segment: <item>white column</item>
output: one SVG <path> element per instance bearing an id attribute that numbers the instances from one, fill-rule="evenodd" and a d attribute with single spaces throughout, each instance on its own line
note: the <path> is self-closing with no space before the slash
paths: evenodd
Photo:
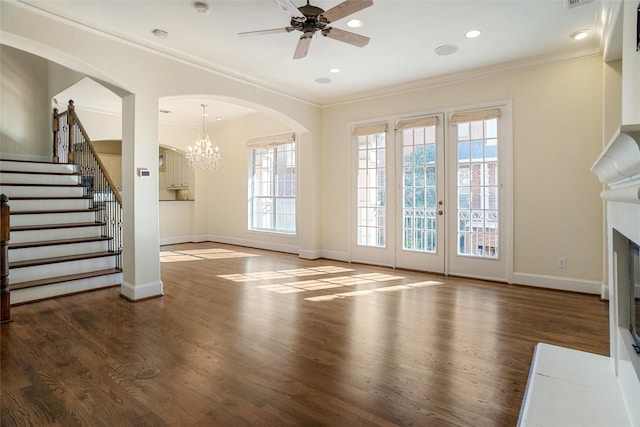
<path id="1" fill-rule="evenodd" d="M 134 301 L 163 295 L 163 285 L 160 279 L 159 244 L 158 143 L 158 98 L 154 95 L 144 94 L 128 95 L 123 100 L 122 168 L 123 188 L 124 240 L 123 261 L 123 281 L 120 296 Z M 138 169 L 147 169 L 150 176 L 140 176 Z"/>
<path id="2" fill-rule="evenodd" d="M 310 133 L 299 134 L 299 141 L 297 142 L 298 158 L 298 164 L 296 168 L 298 183 L 297 203 L 299 204 L 298 213 L 299 257 L 307 259 L 315 259 L 320 258 L 320 254 L 318 233 L 319 221 L 318 214 L 319 208 L 318 204 L 319 194 L 319 163 L 320 153 L 318 139 L 314 141 Z"/>

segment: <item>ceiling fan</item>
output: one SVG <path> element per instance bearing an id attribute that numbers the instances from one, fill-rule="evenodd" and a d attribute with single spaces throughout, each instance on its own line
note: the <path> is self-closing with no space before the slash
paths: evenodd
<path id="1" fill-rule="evenodd" d="M 239 33 L 240 36 L 249 36 L 289 32 L 296 30 L 303 33 L 300 37 L 292 59 L 304 58 L 307 54 L 310 44 L 315 33 L 320 32 L 323 36 L 359 47 L 363 47 L 369 42 L 369 38 L 358 34 L 332 27 L 329 24 L 368 7 L 373 4 L 373 0 L 347 0 L 326 11 L 318 7 L 309 4 L 308 0 L 306 5 L 297 8 L 291 0 L 274 0 L 291 18 L 289 26 L 282 28 L 245 32 Z"/>

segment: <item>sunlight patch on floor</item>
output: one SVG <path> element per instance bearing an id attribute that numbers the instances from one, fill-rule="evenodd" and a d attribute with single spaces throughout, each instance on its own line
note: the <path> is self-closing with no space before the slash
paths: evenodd
<path id="1" fill-rule="evenodd" d="M 283 294 L 297 293 L 359 285 L 367 285 L 405 279 L 403 276 L 381 273 L 364 273 L 358 274 L 329 277 L 325 277 L 287 282 L 255 284 L 256 288 L 276 293 Z M 237 283 L 275 281 L 281 279 L 312 276 L 318 276 L 355 271 L 355 269 L 328 265 L 316 267 L 256 272 L 217 275 L 217 277 Z M 327 301 L 335 299 L 358 296 L 370 295 L 376 292 L 385 293 L 403 291 L 429 286 L 442 285 L 444 282 L 434 281 L 421 281 L 412 283 L 405 283 L 369 289 L 364 289 L 327 295 L 322 295 L 304 298 L 309 301 Z"/>
<path id="2" fill-rule="evenodd" d="M 409 290 L 415 288 L 425 287 L 428 286 L 443 285 L 443 282 L 435 281 L 425 281 L 421 282 L 418 282 L 384 287 L 371 289 L 327 295 L 323 295 L 305 298 L 306 301 L 321 302 L 348 297 L 370 295 L 376 292 L 392 292 Z"/>
<path id="3" fill-rule="evenodd" d="M 346 272 L 356 270 L 347 268 L 334 266 L 321 266 L 319 267 L 306 268 L 283 270 L 246 273 L 232 274 L 218 275 L 217 277 L 236 282 L 246 282 L 262 280 L 266 280 L 284 278 L 291 278 L 318 275 L 322 275 Z"/>
<path id="4" fill-rule="evenodd" d="M 209 249 L 202 249 L 173 251 L 160 251 L 160 262 L 171 262 L 194 261 L 200 260 L 240 258 L 249 257 L 256 257 L 260 255 L 218 248 L 213 248 Z"/>

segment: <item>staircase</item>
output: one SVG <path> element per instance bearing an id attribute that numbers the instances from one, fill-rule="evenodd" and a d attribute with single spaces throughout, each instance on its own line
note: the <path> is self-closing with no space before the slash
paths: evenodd
<path id="1" fill-rule="evenodd" d="M 102 219 L 107 216 L 102 213 L 108 208 L 109 200 L 100 200 L 100 193 L 88 190 L 83 184 L 83 177 L 75 171 L 77 165 L 0 159 L 0 193 L 8 195 L 10 210 L 10 238 L 8 247 L 9 269 L 9 287 L 12 305 L 117 285 L 122 283 L 120 250 L 105 230 L 115 226 Z"/>

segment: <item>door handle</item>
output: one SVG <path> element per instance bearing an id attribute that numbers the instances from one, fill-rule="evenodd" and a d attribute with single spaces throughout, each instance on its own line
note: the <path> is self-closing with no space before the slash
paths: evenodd
<path id="1" fill-rule="evenodd" d="M 439 210 L 438 213 L 438 215 L 443 215 L 443 211 L 441 210 Z"/>

